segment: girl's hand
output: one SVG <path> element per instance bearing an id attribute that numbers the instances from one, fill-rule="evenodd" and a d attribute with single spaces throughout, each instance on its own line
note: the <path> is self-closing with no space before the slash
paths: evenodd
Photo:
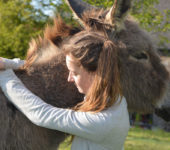
<path id="1" fill-rule="evenodd" d="M 9 69 L 17 69 L 22 66 L 24 65 L 24 60 L 20 60 L 19 58 L 9 59 L 1 57 L 0 58 L 0 70 Z"/>
<path id="2" fill-rule="evenodd" d="M 5 68 L 4 62 L 2 57 L 0 57 L 0 70 L 4 70 Z"/>

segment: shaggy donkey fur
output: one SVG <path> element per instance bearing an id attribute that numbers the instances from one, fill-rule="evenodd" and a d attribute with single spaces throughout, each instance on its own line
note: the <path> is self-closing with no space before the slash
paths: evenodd
<path id="1" fill-rule="evenodd" d="M 72 0 L 74 1 L 67 1 L 79 18 L 85 29 L 92 30 L 96 30 L 105 34 L 118 46 L 119 62 L 121 77 L 121 82 L 123 93 L 127 100 L 129 108 L 129 110 L 145 113 L 152 112 L 163 97 L 166 89 L 166 83 L 168 79 L 168 74 L 164 66 L 160 62 L 159 56 L 157 55 L 151 42 L 147 34 L 139 28 L 136 23 L 125 17 L 130 7 L 130 0 L 125 0 L 115 1 L 114 7 L 107 11 L 98 10 L 81 1 Z M 58 107 L 72 107 L 82 99 L 82 95 L 78 93 L 74 86 L 67 82 L 67 76 L 68 72 L 65 65 L 65 58 L 62 52 L 62 42 L 81 30 L 73 28 L 66 25 L 59 19 L 55 23 L 54 27 L 48 27 L 44 33 L 44 37 L 37 40 L 33 40 L 30 45 L 26 59 L 26 63 L 23 68 L 15 71 L 17 75 L 23 82 L 26 86 L 29 89 L 48 103 Z M 54 131 L 35 126 L 10 104 L 7 101 L 2 91 L 0 95 L 1 99 L 0 108 L 1 108 L 0 115 L 0 134 L 1 132 L 0 141 L 0 149 L 5 150 L 50 150 L 57 149 L 58 145 L 65 138 L 65 134 L 57 131 Z M 84 13 L 87 9 L 89 13 Z M 77 11 L 79 7 L 81 11 Z"/>
<path id="2" fill-rule="evenodd" d="M 77 90 L 73 84 L 67 82 L 68 72 L 65 63 L 65 59 L 64 55 L 60 51 L 60 49 L 55 45 L 60 45 L 62 40 L 80 30 L 71 29 L 71 28 L 63 23 L 59 18 L 51 29 L 49 26 L 44 33 L 44 37 L 34 40 L 30 43 L 30 47 L 27 54 L 26 62 L 23 68 L 14 71 L 16 74 L 22 81 L 26 86 L 30 90 L 41 98 L 48 103 L 54 106 L 64 108 L 70 108 L 74 106 L 84 98 L 79 94 Z M 66 134 L 58 131 L 50 130 L 45 128 L 39 127 L 33 124 L 20 112 L 11 104 L 7 100 L 1 91 L 0 92 L 0 127 L 0 150 L 56 150 L 59 145 L 65 138 Z M 55 41 L 53 35 L 51 34 L 55 32 Z"/>

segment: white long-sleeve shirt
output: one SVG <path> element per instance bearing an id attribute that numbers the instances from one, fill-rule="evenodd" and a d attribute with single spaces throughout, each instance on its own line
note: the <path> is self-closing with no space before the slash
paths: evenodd
<path id="1" fill-rule="evenodd" d="M 2 60 L 4 63 L 4 68 L 7 69 L 17 69 L 23 65 L 24 65 L 25 61 L 20 59 L 21 58 L 16 58 L 12 59 L 2 58 Z"/>
<path id="2" fill-rule="evenodd" d="M 8 98 L 30 121 L 39 126 L 64 132 L 75 135 L 72 145 L 71 149 L 74 150 L 122 150 L 130 126 L 129 123 L 129 118 L 127 108 L 127 103 L 124 97 L 121 102 L 119 99 L 116 104 L 106 110 L 102 111 L 98 113 L 82 112 L 78 112 L 68 109 L 58 108 L 50 105 L 46 103 L 38 97 L 29 91 L 15 75 L 12 70 L 8 69 L 0 72 L 0 85 L 3 91 Z"/>

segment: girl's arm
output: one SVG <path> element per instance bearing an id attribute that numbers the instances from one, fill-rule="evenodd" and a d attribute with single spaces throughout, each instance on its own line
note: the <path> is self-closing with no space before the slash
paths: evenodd
<path id="1" fill-rule="evenodd" d="M 6 70 L 4 71 L 0 71 L 0 85 L 3 91 L 10 101 L 27 117 L 30 121 L 39 126 L 40 126 L 51 129 L 57 130 L 75 135 L 95 141 L 101 141 L 105 135 L 109 133 L 110 129 L 114 127 L 114 122 L 110 125 L 109 123 L 111 118 L 108 117 L 100 113 L 93 114 L 88 112 L 77 112 L 69 109 L 65 109 L 54 107 L 46 103 L 27 89 L 23 84 L 16 76 L 12 70 Z M 120 119 L 123 119 L 121 114 L 122 110 L 126 110 L 126 107 L 119 110 L 121 111 L 116 114 L 115 113 L 115 117 L 120 116 L 121 116 Z"/>

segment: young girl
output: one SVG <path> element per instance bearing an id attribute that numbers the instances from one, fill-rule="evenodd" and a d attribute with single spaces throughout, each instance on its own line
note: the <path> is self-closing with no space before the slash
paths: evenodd
<path id="1" fill-rule="evenodd" d="M 68 82 L 73 82 L 76 86 L 79 92 L 85 94 L 85 100 L 72 109 L 64 109 L 51 106 L 29 91 L 15 75 L 13 71 L 9 69 L 0 72 L 0 85 L 3 91 L 8 98 L 30 121 L 39 126 L 64 132 L 74 135 L 71 150 L 123 150 L 123 145 L 129 129 L 129 119 L 126 100 L 121 93 L 119 72 L 117 54 L 117 48 L 114 43 L 108 40 L 103 36 L 94 32 L 84 31 L 77 34 L 70 39 L 68 44 L 63 49 L 66 55 L 66 64 L 69 71 Z M 4 58 L 0 65 L 1 69 L 10 67 L 15 68 L 19 64 L 23 64 L 23 62 L 17 61 L 9 61 Z"/>

